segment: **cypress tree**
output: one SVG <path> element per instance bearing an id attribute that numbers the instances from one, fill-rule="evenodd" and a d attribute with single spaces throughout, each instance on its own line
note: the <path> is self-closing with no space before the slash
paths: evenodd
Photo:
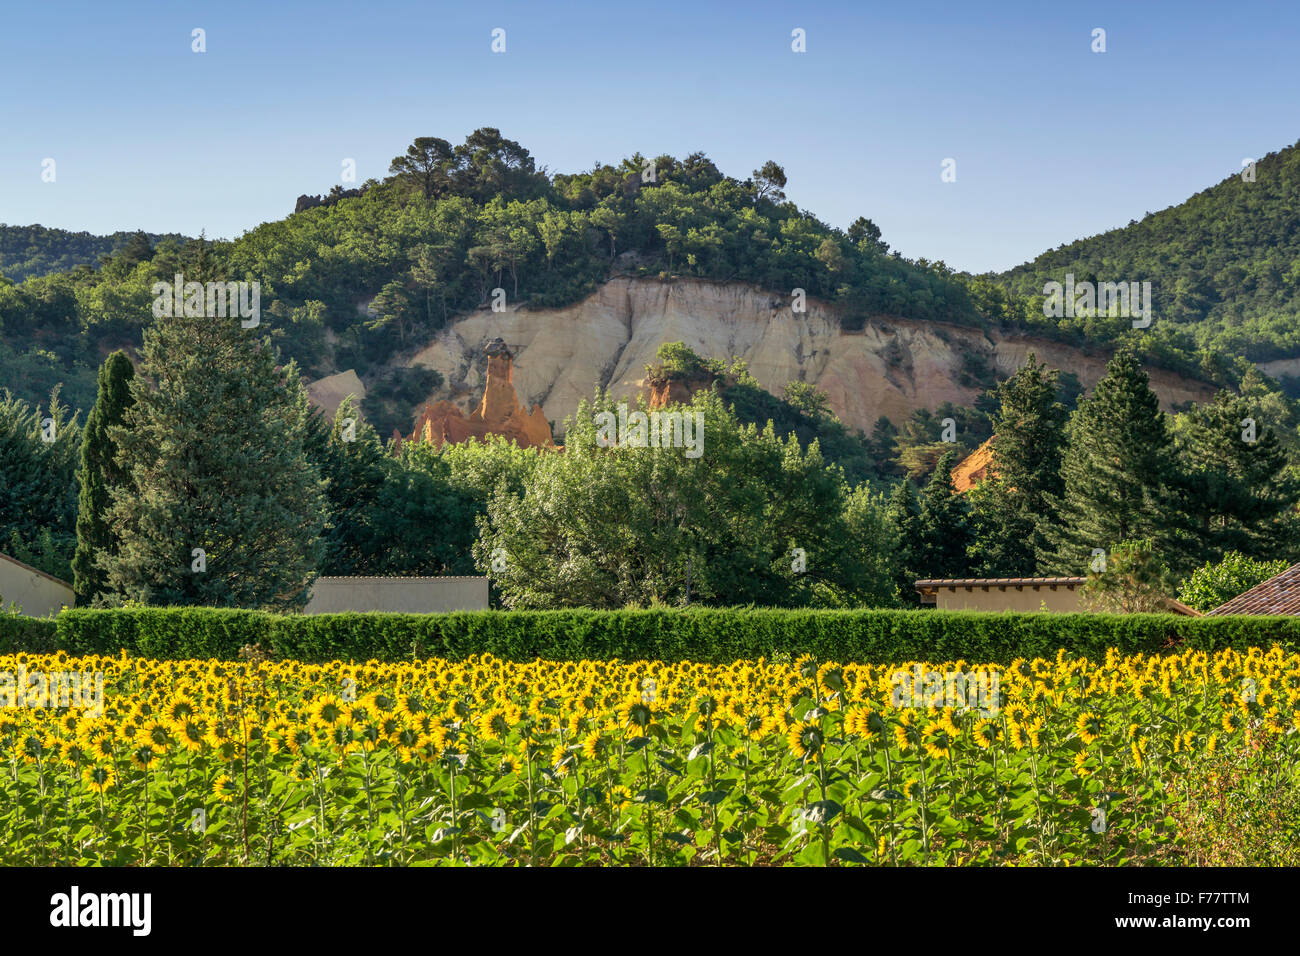
<path id="1" fill-rule="evenodd" d="M 130 391 L 136 403 L 126 412 L 124 426 L 109 429 L 110 437 L 119 444 L 120 465 L 130 476 L 130 485 L 113 488 L 109 524 L 121 542 L 118 553 L 105 561 L 110 587 L 127 598 L 150 604 L 228 606 L 289 610 L 303 606 L 320 562 L 323 502 L 321 477 L 305 455 L 298 380 L 291 370 L 281 369 L 269 339 L 242 328 L 238 318 L 162 317 L 144 334 L 143 359 Z"/>
<path id="2" fill-rule="evenodd" d="M 107 520 L 112 488 L 126 484 L 127 477 L 117 462 L 117 445 L 109 435 L 109 428 L 123 425 L 127 409 L 133 404 L 129 386 L 135 371 L 125 352 L 118 350 L 109 355 L 99 370 L 96 402 L 87 418 L 82 440 L 80 462 L 77 478 L 80 489 L 76 525 L 77 544 L 72 564 L 76 604 L 89 605 L 106 590 L 106 577 L 97 556 L 110 560 L 118 549 L 118 541 Z"/>
<path id="3" fill-rule="evenodd" d="M 1056 549 L 1048 563 L 1061 574 L 1085 574 L 1095 549 L 1107 550 L 1130 539 L 1150 539 L 1157 554 L 1167 551 L 1175 522 L 1168 517 L 1170 501 L 1167 484 L 1171 465 L 1172 441 L 1167 419 L 1149 385 L 1149 379 L 1132 350 L 1124 347 L 1115 354 L 1091 397 L 1081 402 L 1069 421 L 1062 467 L 1063 492 L 1059 509 L 1060 525 L 1047 533 Z"/>

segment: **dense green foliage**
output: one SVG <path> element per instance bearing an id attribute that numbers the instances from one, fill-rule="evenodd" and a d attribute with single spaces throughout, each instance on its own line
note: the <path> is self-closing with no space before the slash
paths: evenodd
<path id="1" fill-rule="evenodd" d="M 0 392 L 0 551 L 61 579 L 71 581 L 71 561 L 75 545 L 77 487 L 75 478 L 81 435 L 76 413 L 70 416 L 55 387 L 44 410 L 13 397 L 8 391 Z"/>
<path id="2" fill-rule="evenodd" d="M 57 272 L 69 271 L 79 266 L 97 266 L 103 258 L 119 253 L 130 255 L 164 240 L 183 242 L 186 238 L 178 234 L 159 235 L 140 232 L 120 231 L 99 237 L 86 232 L 75 232 L 38 225 L 14 226 L 0 223 L 0 275 L 16 282 Z"/>
<path id="3" fill-rule="evenodd" d="M 18 613 L 19 609 L 10 607 L 10 603 L 0 593 L 0 653 L 22 650 L 38 653 L 57 650 L 57 627 L 55 618 L 37 618 Z"/>
<path id="4" fill-rule="evenodd" d="M 1053 550 L 1047 536 L 1056 523 L 1056 504 L 1064 490 L 1061 474 L 1067 409 L 1058 399 L 1059 387 L 1058 372 L 1038 363 L 1031 352 L 1025 365 L 997 388 L 999 404 L 994 420 L 996 473 L 972 491 L 972 510 L 976 524 L 972 554 L 973 571 L 979 576 L 994 577 L 1029 576 L 1047 562 Z"/>
<path id="5" fill-rule="evenodd" d="M 726 605 L 756 603 L 777 606 L 889 604 L 893 599 L 887 573 L 893 544 L 879 497 L 864 487 L 855 501 L 856 534 L 849 531 L 844 512 L 853 492 L 839 469 L 827 466 L 815 441 L 805 452 L 793 436 L 781 441 L 771 427 L 742 426 L 717 391 L 697 392 L 691 404 L 672 407 L 688 424 L 685 447 L 638 446 L 622 439 L 606 447 L 596 421 L 601 414 L 617 415 L 617 405 L 603 396 L 581 406 L 566 431 L 565 453 L 543 455 L 518 494 L 501 489 L 490 497 L 474 552 L 478 569 L 493 576 L 505 605 L 512 608 L 617 607 L 698 602 Z"/>
<path id="6" fill-rule="evenodd" d="M 1255 560 L 1235 551 L 1230 551 L 1216 564 L 1207 563 L 1194 572 L 1183 584 L 1179 593 L 1180 600 L 1194 609 L 1204 613 L 1218 607 L 1287 569 L 1291 562 L 1284 559 L 1269 561 Z"/>
<path id="7" fill-rule="evenodd" d="M 241 649 L 255 645 L 278 658 L 304 660 L 402 660 L 432 656 L 456 659 L 487 652 L 508 660 L 557 659 L 686 660 L 721 663 L 761 656 L 812 654 L 820 659 L 847 662 L 890 662 L 941 658 L 1006 664 L 1024 656 L 1054 657 L 1058 649 L 1100 660 L 1108 647 L 1151 653 L 1182 644 L 1202 650 L 1280 644 L 1288 648 L 1300 647 L 1300 619 L 1247 617 L 1196 618 L 1159 614 L 1116 615 L 952 612 L 947 611 L 726 609 L 506 612 L 467 612 L 426 615 L 380 614 L 294 615 L 202 608 L 71 610 L 58 616 L 54 645 L 74 654 L 127 652 L 162 659 L 237 658 Z M 17 632 L 0 630 L 0 640 L 19 641 Z M 31 648 L 0 643 L 0 653 Z M 26 639 L 40 640 L 41 628 Z"/>
<path id="8" fill-rule="evenodd" d="M 207 605 L 290 609 L 303 607 L 321 560 L 319 536 L 324 512 L 321 479 L 304 454 L 306 396 L 294 368 L 281 369 L 270 341 L 231 318 L 162 317 L 146 332 L 140 372 L 130 383 L 131 403 L 122 426 L 108 427 L 109 438 L 118 445 L 117 465 L 127 480 L 112 487 L 108 523 L 119 544 L 115 552 L 95 555 L 113 594 L 132 601 L 165 605 Z"/>

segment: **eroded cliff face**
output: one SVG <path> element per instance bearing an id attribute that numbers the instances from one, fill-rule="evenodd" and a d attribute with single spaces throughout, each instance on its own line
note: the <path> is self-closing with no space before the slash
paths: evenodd
<path id="1" fill-rule="evenodd" d="M 843 331 L 837 306 L 809 299 L 806 313 L 792 314 L 788 299 L 745 284 L 693 279 L 614 278 L 580 303 L 562 309 L 514 309 L 499 313 L 483 310 L 453 323 L 408 362 L 438 369 L 447 383 L 428 399 L 448 401 L 469 414 L 484 393 L 483 348 L 499 336 L 514 353 L 513 386 L 525 408 L 540 405 L 558 437 L 580 401 L 604 385 L 616 400 L 634 400 L 647 393 L 645 366 L 657 364 L 656 350 L 664 342 L 681 341 L 703 357 L 721 359 L 743 358 L 759 383 L 778 396 L 790 380 L 804 380 L 825 391 L 836 414 L 849 426 L 868 432 L 881 415 L 899 424 L 919 408 L 933 409 L 944 402 L 971 404 L 980 391 L 963 373 L 974 357 L 1006 376 L 1022 364 L 1031 351 L 1048 364 L 1073 373 L 1090 389 L 1103 374 L 1109 353 L 1091 353 L 1047 340 L 888 316 L 873 316 L 859 333 Z M 1211 397 L 1213 388 L 1161 370 L 1151 370 L 1152 386 L 1165 405 Z"/>
<path id="2" fill-rule="evenodd" d="M 490 435 L 500 435 L 513 440 L 521 447 L 552 447 L 553 443 L 549 426 L 542 409 L 535 406 L 529 411 L 519 402 L 513 383 L 513 363 L 511 354 L 498 339 L 487 348 L 486 382 L 481 401 L 466 415 L 453 403 L 443 400 L 426 403 L 417 415 L 416 426 L 409 440 L 431 443 L 440 448 L 445 442 L 462 443 L 472 438 L 483 439 Z M 395 432 L 394 437 L 400 442 L 403 437 Z"/>

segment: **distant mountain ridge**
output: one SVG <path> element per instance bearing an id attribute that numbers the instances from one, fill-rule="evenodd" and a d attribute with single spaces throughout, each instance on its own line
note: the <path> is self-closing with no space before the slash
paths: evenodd
<path id="1" fill-rule="evenodd" d="M 98 267 L 102 256 L 114 254 L 124 249 L 135 235 L 136 231 L 120 231 L 107 235 L 97 235 L 84 231 L 75 232 L 38 225 L 19 226 L 0 223 L 0 275 L 18 283 L 30 277 L 66 271 L 81 265 Z M 154 245 L 166 238 L 184 243 L 188 238 L 180 234 L 162 234 L 142 233 Z"/>

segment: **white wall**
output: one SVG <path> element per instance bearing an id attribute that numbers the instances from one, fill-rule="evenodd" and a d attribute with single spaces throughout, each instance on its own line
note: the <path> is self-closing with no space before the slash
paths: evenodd
<path id="1" fill-rule="evenodd" d="M 74 592 L 70 585 L 4 555 L 0 555 L 0 599 L 6 609 L 12 603 L 20 605 L 24 616 L 43 617 L 58 613 L 64 606 L 71 607 L 74 602 Z"/>

